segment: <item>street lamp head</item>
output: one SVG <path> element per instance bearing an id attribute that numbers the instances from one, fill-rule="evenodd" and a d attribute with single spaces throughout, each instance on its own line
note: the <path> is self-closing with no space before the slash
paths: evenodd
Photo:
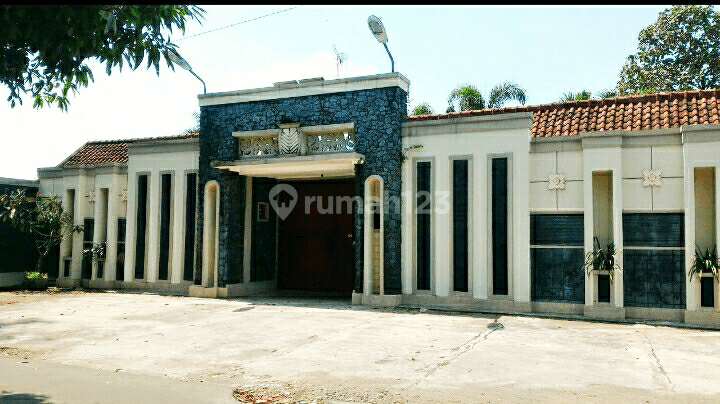
<path id="1" fill-rule="evenodd" d="M 388 41 L 387 34 L 380 18 L 376 16 L 372 15 L 368 19 L 368 24 L 369 28 L 379 43 L 385 44 Z"/>
<path id="2" fill-rule="evenodd" d="M 172 49 L 168 51 L 168 56 L 171 61 L 175 64 L 181 67 L 186 70 L 191 71 L 192 71 L 192 69 L 188 62 L 174 50 Z"/>
<path id="3" fill-rule="evenodd" d="M 192 74 L 203 84 L 204 94 L 206 94 L 206 87 L 205 83 L 192 69 L 188 62 L 177 53 L 173 48 L 168 51 L 168 58 L 175 64 L 190 72 Z"/>

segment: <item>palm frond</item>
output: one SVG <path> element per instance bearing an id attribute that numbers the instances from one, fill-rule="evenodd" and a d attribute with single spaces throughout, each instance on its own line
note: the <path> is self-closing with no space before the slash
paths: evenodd
<path id="1" fill-rule="evenodd" d="M 602 90 L 597 94 L 597 98 L 602 99 L 610 98 L 614 98 L 617 97 L 618 93 L 616 89 L 610 88 L 608 89 Z"/>
<path id="2" fill-rule="evenodd" d="M 508 101 L 514 100 L 518 102 L 522 105 L 524 105 L 526 101 L 526 93 L 524 89 L 512 81 L 507 81 L 496 86 L 491 90 L 489 98 L 488 107 L 493 108 L 500 108 Z"/>

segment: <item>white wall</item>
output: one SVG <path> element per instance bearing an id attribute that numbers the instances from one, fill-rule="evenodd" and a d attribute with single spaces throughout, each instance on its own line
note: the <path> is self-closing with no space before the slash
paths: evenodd
<path id="1" fill-rule="evenodd" d="M 108 280 L 115 280 L 115 270 L 117 231 L 117 218 L 125 216 L 126 206 L 121 197 L 126 186 L 126 176 L 124 167 L 118 166 L 105 166 L 100 167 L 58 169 L 51 172 L 39 171 L 40 184 L 39 188 L 40 194 L 45 196 L 53 194 L 58 195 L 62 200 L 63 207 L 67 210 L 71 203 L 67 199 L 67 191 L 73 189 L 75 193 L 73 214 L 75 225 L 83 225 L 85 217 L 95 219 L 94 242 L 107 241 L 105 268 L 103 279 Z M 83 233 L 73 233 L 72 238 L 72 249 L 71 253 L 72 261 L 69 279 L 81 279 Z M 104 215 L 99 205 L 102 187 L 108 189 L 107 221 L 103 223 L 99 218 Z M 63 278 L 65 254 L 71 241 L 67 239 L 61 243 L 61 249 L 59 278 Z M 97 278 L 97 267 L 95 261 L 93 265 L 92 280 Z M 93 192 L 95 201 L 91 200 Z M 100 231 L 103 227 L 107 232 Z"/>
<path id="2" fill-rule="evenodd" d="M 417 161 L 432 159 L 432 183 L 434 208 L 431 219 L 432 233 L 431 273 L 432 281 L 432 294 L 439 296 L 448 296 L 452 289 L 451 243 L 452 157 L 470 158 L 471 230 L 470 239 L 472 251 L 470 262 L 472 296 L 481 299 L 489 298 L 490 213 L 488 209 L 490 198 L 488 161 L 494 157 L 509 157 L 509 180 L 512 185 L 508 190 L 510 226 L 509 249 L 509 299 L 521 302 L 530 302 L 529 227 L 529 141 L 532 118 L 527 112 L 501 115 L 459 118 L 430 121 L 407 122 L 403 127 L 403 147 L 422 146 L 422 150 L 408 151 L 403 170 L 403 272 L 403 294 L 413 293 L 414 261 L 414 240 L 413 221 L 415 202 L 413 192 L 415 181 L 414 168 Z M 444 212 L 437 211 L 444 204 L 448 204 Z"/>
<path id="3" fill-rule="evenodd" d="M 685 179 L 684 183 L 685 227 L 686 271 L 689 271 L 694 255 L 696 244 L 696 205 L 704 202 L 696 200 L 695 183 L 695 177 L 694 172 L 696 167 L 715 167 L 715 201 L 719 201 L 720 191 L 718 184 L 718 174 L 720 167 L 720 127 L 714 125 L 712 126 L 686 128 L 683 132 L 684 173 Z M 700 310 L 700 288 L 699 279 L 686 277 L 686 289 L 687 311 Z M 715 221 L 714 228 L 716 232 L 714 238 L 715 242 L 720 239 L 718 232 L 720 229 L 716 203 Z M 715 292 L 716 312 L 720 298 L 720 288 L 716 280 Z"/>
<path id="4" fill-rule="evenodd" d="M 169 273 L 168 278 L 170 283 L 183 283 L 186 194 L 187 188 L 186 181 L 187 173 L 198 172 L 199 156 L 197 138 L 177 144 L 169 143 L 162 145 L 134 145 L 129 148 L 128 177 L 128 206 L 125 275 L 125 281 L 157 282 L 158 278 L 160 225 L 160 175 L 168 173 L 172 175 L 172 188 Z M 148 210 L 146 256 L 145 280 L 134 280 L 134 272 L 136 256 L 135 246 L 137 223 L 137 181 L 140 174 L 148 175 Z"/>
<path id="5" fill-rule="evenodd" d="M 573 213 L 581 213 L 583 209 L 583 153 L 579 150 L 556 150 L 551 151 L 529 153 L 530 162 L 530 208 L 531 212 L 546 213 L 558 212 Z M 549 175 L 560 175 L 565 177 L 565 189 L 549 189 Z"/>

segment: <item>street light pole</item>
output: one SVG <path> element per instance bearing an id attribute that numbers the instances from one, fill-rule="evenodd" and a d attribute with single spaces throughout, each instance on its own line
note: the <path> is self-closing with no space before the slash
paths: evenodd
<path id="1" fill-rule="evenodd" d="M 203 85 L 204 93 L 204 94 L 208 93 L 206 91 L 206 85 L 204 81 L 204 80 L 201 79 L 193 70 L 189 70 L 190 73 L 194 75 L 197 79 L 201 81 Z"/>
<path id="2" fill-rule="evenodd" d="M 383 43 L 384 47 L 388 54 L 391 61 L 391 71 L 394 72 L 394 60 L 388 48 L 387 43 Z"/>
<path id="3" fill-rule="evenodd" d="M 383 24 L 380 18 L 376 16 L 372 15 L 368 19 L 368 26 L 372 33 L 374 35 L 378 42 L 384 45 L 385 49 L 388 54 L 391 61 L 391 67 L 393 73 L 394 71 L 394 60 L 391 54 L 387 45 L 388 38 Z"/>

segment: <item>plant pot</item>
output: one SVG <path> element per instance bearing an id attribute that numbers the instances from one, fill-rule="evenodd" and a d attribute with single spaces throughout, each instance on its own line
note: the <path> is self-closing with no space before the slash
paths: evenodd
<path id="1" fill-rule="evenodd" d="M 26 289 L 31 290 L 46 290 L 48 286 L 48 279 L 46 278 L 35 278 L 33 279 L 25 279 L 25 285 Z"/>
<path id="2" fill-rule="evenodd" d="M 602 270 L 596 270 L 597 278 L 597 296 L 598 302 L 610 303 L 611 288 L 610 271 Z"/>

